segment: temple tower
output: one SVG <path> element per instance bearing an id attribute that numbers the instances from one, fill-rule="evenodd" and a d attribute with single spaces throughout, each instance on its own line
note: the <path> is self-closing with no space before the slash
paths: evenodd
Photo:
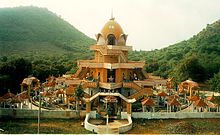
<path id="1" fill-rule="evenodd" d="M 142 68 L 144 67 L 145 63 L 146 62 L 140 62 L 128 61 L 128 51 L 132 51 L 132 47 L 126 45 L 127 36 L 128 35 L 124 34 L 123 30 L 120 25 L 116 22 L 114 18 L 111 18 L 104 26 L 101 31 L 101 32 L 96 35 L 97 43 L 89 48 L 95 52 L 95 56 L 94 60 L 82 60 L 78 61 L 78 65 L 82 71 L 83 72 L 84 70 L 84 74 L 79 74 L 77 77 L 81 79 L 90 77 L 91 78 L 99 80 L 101 84 L 100 86 L 109 89 L 114 89 L 116 88 L 105 87 L 107 84 L 105 83 L 114 83 L 118 84 L 124 81 L 141 80 L 146 79 L 145 75 L 142 72 Z"/>

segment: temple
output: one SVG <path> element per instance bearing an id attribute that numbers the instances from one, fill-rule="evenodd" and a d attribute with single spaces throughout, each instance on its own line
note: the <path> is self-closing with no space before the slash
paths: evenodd
<path id="1" fill-rule="evenodd" d="M 84 100 L 86 103 L 86 113 L 88 114 L 92 111 L 96 111 L 97 115 L 101 117 L 108 115 L 108 117 L 117 118 L 121 116 L 121 112 L 125 112 L 129 115 L 131 115 L 132 109 L 132 104 L 141 98 L 153 95 L 153 88 L 156 84 L 167 83 L 165 82 L 156 81 L 154 81 L 158 79 L 152 79 L 148 77 L 144 70 L 145 65 L 145 61 L 128 61 L 128 52 L 132 50 L 132 46 L 126 46 L 127 35 L 123 31 L 120 25 L 116 22 L 114 18 L 111 18 L 104 26 L 101 31 L 96 36 L 97 41 L 95 45 L 91 45 L 90 49 L 94 51 L 95 55 L 94 60 L 81 60 L 77 61 L 78 69 L 76 73 L 69 79 L 57 79 L 58 82 L 64 82 L 69 87 L 66 93 L 67 95 L 75 90 L 78 85 L 80 85 L 84 92 Z M 67 97 L 67 103 L 71 97 L 71 93 Z"/>
<path id="2" fill-rule="evenodd" d="M 137 61 L 128 61 L 128 51 L 132 51 L 132 47 L 126 45 L 127 35 L 123 31 L 120 25 L 116 22 L 114 18 L 111 18 L 104 26 L 101 31 L 101 32 L 96 35 L 97 42 L 95 45 L 91 45 L 90 49 L 94 51 L 96 57 L 92 60 L 78 60 L 78 70 L 73 76 L 73 78 L 78 78 L 79 80 L 83 80 L 81 84 L 87 96 L 86 98 L 87 104 L 87 114 L 92 108 L 97 107 L 100 112 L 104 111 L 105 107 L 105 102 L 109 102 L 109 112 L 112 116 L 116 115 L 119 110 L 121 111 L 126 110 L 130 115 L 131 111 L 131 104 L 137 100 L 141 96 L 149 94 L 152 94 L 152 89 L 153 84 L 147 83 L 147 75 L 143 70 L 145 63 L 144 61 L 139 62 Z M 103 106 L 101 101 L 103 101 Z"/>

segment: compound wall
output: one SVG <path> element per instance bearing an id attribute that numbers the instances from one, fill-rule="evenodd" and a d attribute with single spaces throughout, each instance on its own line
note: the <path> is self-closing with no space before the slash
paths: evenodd
<path id="1" fill-rule="evenodd" d="M 85 117 L 86 114 L 85 111 L 80 111 L 80 112 L 69 110 L 42 110 L 40 114 L 40 117 L 43 118 L 56 118 L 67 119 L 74 118 Z M 38 110 L 21 109 L 0 109 L 0 118 L 38 118 Z"/>

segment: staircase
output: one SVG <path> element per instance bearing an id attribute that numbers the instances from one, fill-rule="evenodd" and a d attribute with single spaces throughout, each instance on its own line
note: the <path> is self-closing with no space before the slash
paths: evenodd
<path id="1" fill-rule="evenodd" d="M 143 96 L 147 93 L 144 91 L 139 91 L 141 92 L 136 92 L 136 93 L 128 97 L 128 98 L 132 98 L 130 99 L 135 98 L 137 100 L 142 96 Z"/>
<path id="2" fill-rule="evenodd" d="M 129 98 L 133 99 L 134 98 L 137 100 L 141 98 L 141 97 L 145 95 L 148 96 L 153 95 L 153 90 L 149 88 L 145 88 L 143 89 L 139 92 L 137 92 L 134 94 L 128 97 Z"/>
<path id="3" fill-rule="evenodd" d="M 132 98 L 136 98 L 134 99 L 139 100 L 137 99 L 144 95 L 151 96 L 149 95 L 153 95 L 153 90 L 150 88 L 143 88 L 141 87 L 137 84 L 133 82 L 127 82 L 129 83 L 124 82 L 123 85 L 124 88 L 129 88 L 133 89 L 137 91 L 136 93 L 128 97 L 132 99 Z"/>
<path id="4" fill-rule="evenodd" d="M 82 71 L 82 67 L 79 67 L 79 68 L 73 76 L 74 78 L 78 78 L 77 77 L 80 73 Z"/>
<path id="5" fill-rule="evenodd" d="M 113 129 L 113 127 L 99 126 L 98 127 L 98 134 L 119 134 L 119 130 L 118 127 L 114 127 Z"/>
<path id="6" fill-rule="evenodd" d="M 84 92 L 84 97 L 86 98 L 90 98 L 91 97 L 88 93 Z"/>
<path id="7" fill-rule="evenodd" d="M 90 70 L 88 68 L 82 69 L 82 67 L 79 67 L 79 68 L 75 74 L 72 76 L 75 78 L 81 78 L 81 80 L 84 76 L 82 75 L 86 75 L 86 73 Z"/>
<path id="8" fill-rule="evenodd" d="M 126 88 L 130 88 L 135 90 L 139 92 L 142 90 L 142 87 L 141 87 L 135 83 L 133 82 L 123 82 L 123 87 Z"/>

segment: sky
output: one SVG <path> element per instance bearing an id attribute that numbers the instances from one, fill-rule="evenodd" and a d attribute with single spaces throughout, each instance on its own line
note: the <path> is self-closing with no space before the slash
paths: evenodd
<path id="1" fill-rule="evenodd" d="M 133 50 L 149 50 L 160 49 L 179 42 L 188 39 L 199 32 L 208 25 L 220 19 L 220 0 L 0 0 L 0 7 L 34 6 L 40 7 L 44 7 L 60 16 L 79 30 L 88 36 L 95 39 L 95 34 L 99 33 L 106 22 L 110 19 L 112 10 L 116 21 L 120 24 L 125 34 L 128 34 L 127 46 L 133 46 Z"/>

